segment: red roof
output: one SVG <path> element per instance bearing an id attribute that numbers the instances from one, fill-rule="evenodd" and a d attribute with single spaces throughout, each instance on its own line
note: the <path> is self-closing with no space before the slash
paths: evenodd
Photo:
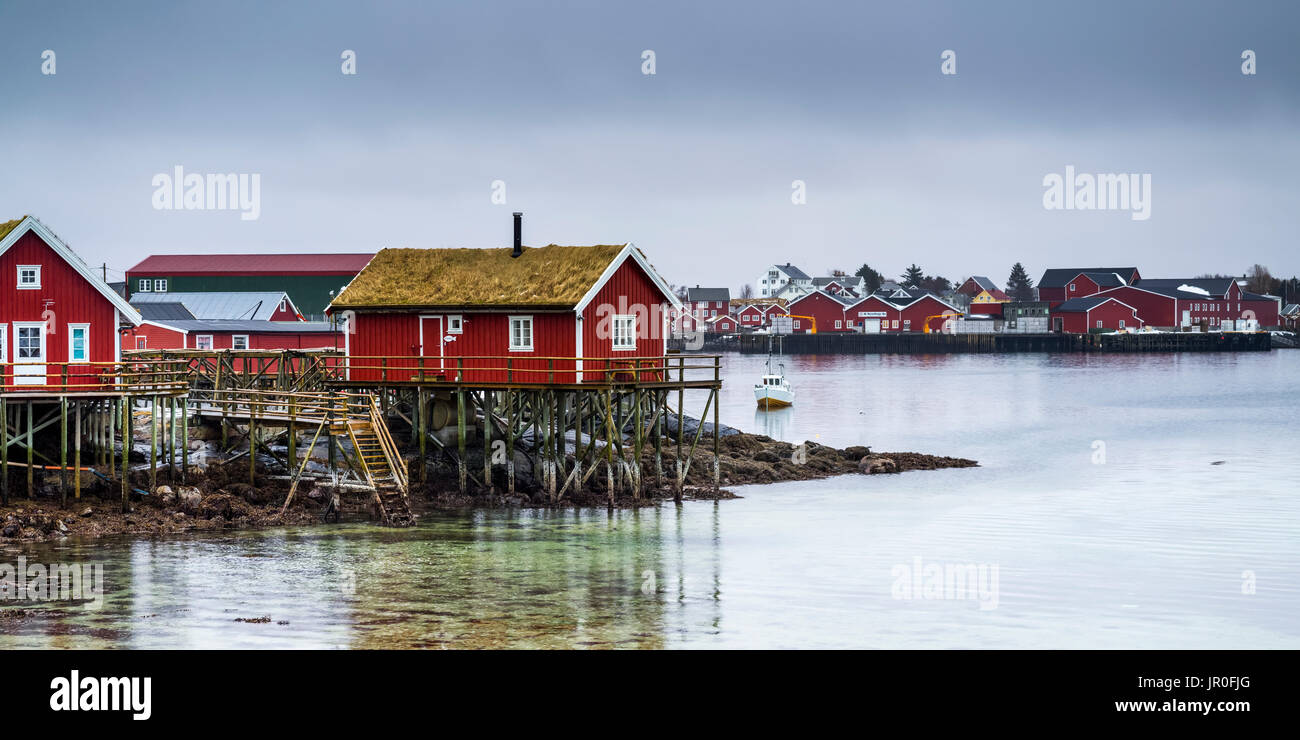
<path id="1" fill-rule="evenodd" d="M 280 254 L 214 254 L 192 255 L 152 255 L 126 272 L 132 275 L 151 274 L 162 276 L 212 274 L 247 275 L 267 274 L 288 275 L 308 274 L 349 275 L 359 273 L 373 257 L 374 253 L 314 253 Z"/>

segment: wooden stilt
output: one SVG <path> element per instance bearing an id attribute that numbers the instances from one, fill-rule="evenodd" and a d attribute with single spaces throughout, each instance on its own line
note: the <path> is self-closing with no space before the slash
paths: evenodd
<path id="1" fill-rule="evenodd" d="M 480 405 L 484 411 L 484 487 L 489 493 L 493 493 L 497 488 L 491 479 L 491 407 L 493 407 L 493 393 L 489 390 L 484 390 L 480 396 Z"/>
<path id="2" fill-rule="evenodd" d="M 466 442 L 466 407 L 465 392 L 462 387 L 456 390 L 458 406 L 458 468 L 459 488 L 460 494 L 465 494 L 467 490 Z"/>
<path id="3" fill-rule="evenodd" d="M 8 405 L 4 397 L 0 394 L 0 503 L 7 506 L 9 502 L 9 462 L 8 458 L 9 438 L 9 424 Z M 0 378 L 0 385 L 4 380 Z"/>
<path id="4" fill-rule="evenodd" d="M 155 491 L 157 484 L 158 452 L 159 442 L 159 426 L 161 421 L 159 397 L 153 396 L 151 407 L 150 432 L 151 443 L 150 448 L 150 458 L 149 489 L 151 493 Z"/>
<path id="5" fill-rule="evenodd" d="M 26 405 L 26 412 L 27 430 L 25 438 L 26 442 L 26 456 L 27 468 L 26 472 L 27 494 L 29 500 L 34 498 L 34 479 L 33 475 L 34 465 L 34 402 L 28 401 Z"/>
<path id="6" fill-rule="evenodd" d="M 67 504 L 68 484 L 67 476 L 68 428 L 68 401 L 66 395 L 60 397 L 60 486 L 61 508 L 66 508 Z"/>
<path id="7" fill-rule="evenodd" d="M 419 388 L 415 394 L 415 411 L 418 428 L 419 463 L 420 479 L 422 483 L 427 481 L 427 451 L 428 431 L 428 391 L 424 388 Z"/>
<path id="8" fill-rule="evenodd" d="M 83 403 L 79 402 L 75 405 L 74 432 L 74 438 L 73 442 L 74 448 L 73 474 L 74 478 L 74 497 L 80 500 L 81 488 L 81 460 L 82 438 L 82 413 Z"/>
<path id="9" fill-rule="evenodd" d="M 515 396 L 512 390 L 508 389 L 504 391 L 504 417 L 506 421 L 506 472 L 508 493 L 512 496 L 515 492 L 514 447 L 516 418 L 514 412 L 514 400 Z"/>
<path id="10" fill-rule="evenodd" d="M 121 458 L 121 480 L 122 513 L 129 513 L 130 509 L 129 494 L 130 490 L 129 477 L 129 458 L 131 431 L 131 417 L 128 399 L 124 398 L 119 401 L 122 439 L 123 443 Z"/>
<path id="11" fill-rule="evenodd" d="M 187 483 L 188 471 L 189 447 L 189 430 L 188 397 L 180 399 L 181 411 L 181 479 L 182 483 Z"/>

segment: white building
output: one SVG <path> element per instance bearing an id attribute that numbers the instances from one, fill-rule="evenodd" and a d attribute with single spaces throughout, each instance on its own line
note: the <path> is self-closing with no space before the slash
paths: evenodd
<path id="1" fill-rule="evenodd" d="M 801 270 L 789 263 L 782 265 L 772 265 L 762 273 L 756 283 L 757 287 L 758 297 L 763 298 L 776 297 L 783 287 L 789 284 L 811 288 L 812 279 Z"/>

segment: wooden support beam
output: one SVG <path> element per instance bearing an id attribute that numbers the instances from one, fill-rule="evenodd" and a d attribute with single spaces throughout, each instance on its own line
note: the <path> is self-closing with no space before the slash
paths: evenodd
<path id="1" fill-rule="evenodd" d="M 117 404 L 120 408 L 121 430 L 123 445 L 121 459 L 121 483 L 122 513 L 129 513 L 130 509 L 129 498 L 130 487 L 129 482 L 129 457 L 131 430 L 131 417 L 128 399 L 124 398 Z"/>
<path id="2" fill-rule="evenodd" d="M 67 478 L 68 426 L 68 400 L 66 395 L 60 397 L 60 484 L 61 508 L 66 508 L 67 504 L 68 482 Z"/>
<path id="3" fill-rule="evenodd" d="M 75 406 L 74 433 L 74 458 L 73 462 L 74 478 L 74 495 L 76 499 L 80 499 L 81 489 L 81 457 L 83 429 L 82 424 L 82 411 L 84 403 L 78 402 Z"/>
<path id="4" fill-rule="evenodd" d="M 480 395 L 480 403 L 483 417 L 484 485 L 489 493 L 494 491 L 492 471 L 492 460 L 491 437 L 493 395 L 491 390 L 483 390 Z"/>
<path id="5" fill-rule="evenodd" d="M 466 493 L 467 487 L 466 444 L 466 409 L 465 390 L 462 388 L 457 390 L 458 416 L 457 422 L 458 444 L 458 466 L 459 490 L 462 495 Z"/>
<path id="6" fill-rule="evenodd" d="M 28 499 L 34 499 L 34 479 L 33 475 L 34 463 L 34 430 L 33 401 L 28 401 L 26 405 L 26 417 L 27 423 L 26 442 L 27 464 L 26 478 Z"/>
<path id="7" fill-rule="evenodd" d="M 158 427 L 161 422 L 159 397 L 153 396 L 152 401 L 150 423 L 150 457 L 149 490 L 152 494 L 156 490 L 157 482 L 159 431 Z"/>
<path id="8" fill-rule="evenodd" d="M 4 396 L 0 393 L 0 503 L 7 506 L 9 502 L 9 484 L 8 431 L 9 427 L 8 412 L 8 405 Z"/>

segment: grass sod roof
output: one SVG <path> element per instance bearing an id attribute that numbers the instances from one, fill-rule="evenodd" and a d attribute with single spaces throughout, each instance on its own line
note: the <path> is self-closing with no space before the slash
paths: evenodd
<path id="1" fill-rule="evenodd" d="M 5 222 L 0 222 L 0 240 L 2 240 L 9 235 L 9 233 L 21 223 L 25 217 Z"/>
<path id="2" fill-rule="evenodd" d="M 473 249 L 469 248 L 439 249 L 393 248 L 381 250 L 331 304 L 331 309 L 366 307 L 462 307 L 483 306 L 574 307 L 626 245 L 566 246 L 549 245 L 545 247 L 524 247 L 520 257 L 512 258 L 510 248 Z"/>

